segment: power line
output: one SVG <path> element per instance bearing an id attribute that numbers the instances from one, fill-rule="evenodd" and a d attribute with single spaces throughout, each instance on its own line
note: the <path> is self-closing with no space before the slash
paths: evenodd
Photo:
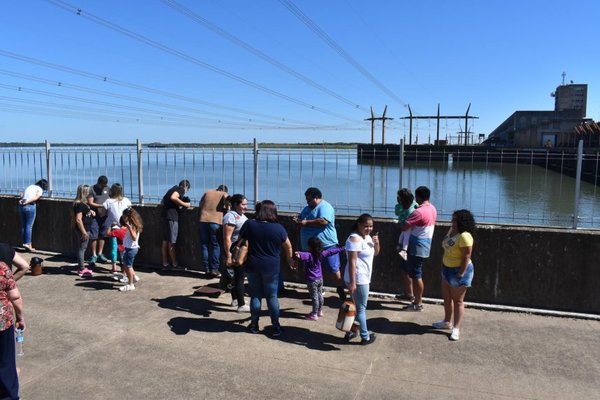
<path id="1" fill-rule="evenodd" d="M 279 0 L 281 4 L 285 7 L 295 16 L 319 37 L 323 41 L 363 75 L 366 78 L 386 94 L 395 100 L 403 106 L 406 106 L 407 103 L 402 100 L 377 79 L 357 61 L 313 21 L 305 14 L 293 3 L 289 0 Z"/>
<path id="2" fill-rule="evenodd" d="M 61 71 L 110 84 L 171 98 L 188 102 L 226 110 L 252 116 L 257 116 L 278 121 L 291 122 L 301 124 L 313 124 L 309 122 L 265 114 L 228 106 L 182 95 L 144 86 L 112 78 L 107 76 L 89 72 L 61 65 L 14 53 L 0 49 L 0 56 L 6 57 L 51 69 Z"/>
<path id="3" fill-rule="evenodd" d="M 166 5 L 178 12 L 209 29 L 218 35 L 227 40 L 244 49 L 279 69 L 291 75 L 305 83 L 319 90 L 356 109 L 360 109 L 364 111 L 368 111 L 368 109 L 359 105 L 337 93 L 329 89 L 280 62 L 248 43 L 228 32 L 174 0 L 160 0 Z"/>
<path id="4" fill-rule="evenodd" d="M 200 60 L 194 57 L 148 38 L 90 13 L 85 12 L 81 9 L 67 3 L 61 0 L 45 0 L 48 2 L 62 9 L 76 14 L 95 23 L 127 36 L 138 41 L 206 69 L 251 87 L 293 103 L 343 120 L 354 121 L 354 120 L 340 114 L 324 109 L 287 95 L 278 91 L 268 88 L 260 84 L 242 77 Z"/>
<path id="5" fill-rule="evenodd" d="M 63 81 L 56 81 L 32 75 L 19 73 L 18 72 L 0 69 L 0 74 L 6 75 L 35 82 L 41 83 L 55 87 L 66 88 L 75 90 L 124 100 L 153 105 L 166 108 L 185 111 L 195 113 L 209 115 L 222 118 L 226 118 L 248 122 L 260 122 L 264 124 L 270 124 L 271 122 L 255 119 L 249 119 L 245 117 L 241 117 L 224 114 L 210 112 L 182 106 L 135 97 L 91 88 L 67 83 Z"/>

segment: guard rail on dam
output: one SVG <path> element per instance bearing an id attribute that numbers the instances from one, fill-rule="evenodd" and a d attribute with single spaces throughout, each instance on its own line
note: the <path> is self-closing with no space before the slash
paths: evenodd
<path id="1" fill-rule="evenodd" d="M 530 149 L 506 148 L 498 148 L 478 146 L 444 145 L 404 145 L 403 161 L 431 162 L 435 161 L 442 162 L 463 162 L 496 163 L 523 165 L 534 165 L 572 177 L 576 176 L 578 156 L 576 148 Z M 401 146 L 394 144 L 357 144 L 357 159 L 359 163 L 376 163 L 399 164 L 401 155 Z M 583 181 L 600 186 L 600 152 L 595 149 L 585 151 L 583 155 L 581 177 Z"/>
<path id="2" fill-rule="evenodd" d="M 600 285 L 600 273 L 598 261 L 600 254 L 600 232 L 595 231 L 488 225 L 480 225 L 475 234 L 474 254 L 475 274 L 473 286 L 467 293 L 467 301 L 555 310 L 600 314 L 600 297 L 597 292 Z M 33 234 L 33 245 L 38 249 L 62 253 L 75 257 L 76 239 L 71 227 L 71 212 L 72 202 L 64 200 L 42 199 L 39 203 Z M 375 230 L 379 232 L 382 248 L 381 253 L 375 260 L 371 291 L 397 293 L 401 285 L 398 270 L 399 258 L 395 250 L 399 226 L 391 219 L 375 219 Z M 141 248 L 135 263 L 148 267 L 159 267 L 161 262 L 160 210 L 156 205 L 136 206 L 143 219 L 145 227 L 140 240 Z M 184 216 L 180 221 L 180 234 L 178 244 L 180 264 L 192 269 L 200 269 L 200 255 L 197 230 L 198 208 L 184 211 Z M 449 228 L 448 223 L 437 223 L 431 256 L 425 264 L 424 277 L 426 284 L 425 296 L 440 298 L 441 240 Z M 0 196 L 0 240 L 20 246 L 19 220 L 16 196 Z M 279 219 L 287 229 L 295 249 L 299 243 L 299 230 L 291 221 L 292 214 L 282 214 Z M 336 220 L 339 241 L 344 244 L 355 218 L 341 217 Z M 299 282 L 305 281 L 303 271 L 292 272 L 284 268 L 285 280 Z"/>

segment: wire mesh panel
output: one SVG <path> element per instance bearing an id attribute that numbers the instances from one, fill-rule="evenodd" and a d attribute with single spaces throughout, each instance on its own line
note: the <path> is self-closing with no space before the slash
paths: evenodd
<path id="1" fill-rule="evenodd" d="M 135 202 L 140 198 L 139 188 L 143 187 L 146 203 L 158 203 L 169 188 L 186 178 L 192 184 L 188 195 L 196 205 L 205 191 L 223 184 L 228 186 L 230 194 L 241 193 L 249 197 L 251 207 L 254 201 L 268 198 L 276 202 L 281 211 L 299 212 L 306 204 L 304 193 L 309 186 L 317 186 L 339 215 L 357 215 L 366 211 L 375 216 L 393 218 L 400 173 L 404 186 L 412 190 L 421 185 L 429 187 L 432 193 L 431 200 L 438 210 L 439 219 L 449 221 L 453 210 L 464 208 L 471 209 L 479 222 L 570 227 L 574 221 L 577 155 L 571 152 L 557 152 L 508 149 L 498 150 L 479 147 L 444 148 L 424 146 L 404 153 L 403 173 L 400 169 L 398 150 L 371 148 L 365 153 L 363 149 L 327 147 L 260 148 L 258 155 L 258 199 L 254 199 L 254 153 L 251 147 L 142 147 L 140 159 L 143 185 L 139 185 L 137 149 L 135 145 L 107 146 L 50 146 L 49 157 L 51 177 L 47 176 L 46 150 L 42 147 L 0 147 L 0 193 L 16 195 L 29 185 L 42 178 L 50 178 L 53 198 L 73 198 L 78 184 L 94 184 L 100 175 L 108 176 L 109 184 L 120 182 L 124 187 L 125 195 Z M 600 153 L 587 153 L 583 157 L 578 226 L 591 228 L 598 227 L 600 202 L 598 190 L 600 163 Z"/>

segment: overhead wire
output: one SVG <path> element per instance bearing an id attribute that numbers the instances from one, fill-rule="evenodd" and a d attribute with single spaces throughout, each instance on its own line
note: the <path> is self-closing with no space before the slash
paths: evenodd
<path id="1" fill-rule="evenodd" d="M 280 3 L 286 8 L 298 19 L 319 37 L 324 42 L 337 53 L 367 79 L 382 91 L 403 106 L 407 106 L 407 103 L 396 95 L 375 77 L 336 42 L 331 37 L 303 12 L 290 0 L 279 0 Z"/>
<path id="2" fill-rule="evenodd" d="M 0 74 L 40 83 L 55 87 L 66 88 L 93 94 L 120 99 L 121 100 L 133 101 L 139 103 L 143 103 L 160 107 L 196 113 L 209 115 L 217 117 L 252 122 L 260 122 L 264 124 L 269 124 L 273 122 L 230 115 L 210 112 L 182 106 L 145 99 L 133 96 L 126 95 L 100 90 L 78 85 L 71 84 L 63 81 L 56 81 L 45 78 L 3 69 L 0 69 Z"/>
<path id="3" fill-rule="evenodd" d="M 369 111 L 366 107 L 360 105 L 331 90 L 308 77 L 282 63 L 243 40 L 228 32 L 186 7 L 174 0 L 161 0 L 164 4 L 217 34 L 219 36 L 231 42 L 279 69 L 309 85 L 326 94 L 354 108 L 364 111 Z"/>
<path id="4" fill-rule="evenodd" d="M 75 14 L 95 23 L 122 34 L 147 45 L 167 53 L 228 78 L 253 88 L 290 102 L 333 117 L 349 121 L 356 121 L 343 115 L 311 104 L 280 92 L 230 72 L 163 44 L 104 19 L 94 15 L 61 0 L 45 0 L 48 2 L 64 10 Z"/>
<path id="5" fill-rule="evenodd" d="M 6 57 L 51 69 L 61 71 L 110 84 L 149 93 L 184 101 L 195 104 L 203 105 L 215 108 L 228 110 L 242 114 L 276 120 L 301 124 L 311 124 L 311 122 L 286 118 L 279 116 L 273 116 L 268 114 L 260 113 L 220 104 L 165 91 L 137 84 L 120 80 L 114 78 L 53 63 L 15 53 L 0 49 L 0 56 Z"/>

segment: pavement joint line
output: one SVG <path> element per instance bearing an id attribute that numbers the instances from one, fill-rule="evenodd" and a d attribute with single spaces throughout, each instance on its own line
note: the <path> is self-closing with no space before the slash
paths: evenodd
<path id="1" fill-rule="evenodd" d="M 571 318 L 600 321 L 600 315 L 584 313 L 543 309 L 494 304 L 489 304 L 473 302 L 463 302 L 467 308 L 494 311 L 521 313 L 564 318 Z M 370 292 L 368 297 L 382 299 L 388 299 L 396 301 L 395 294 L 376 292 Z M 37 249 L 29 254 L 39 254 L 53 256 L 61 256 L 65 258 L 75 258 L 62 253 L 47 251 L 42 251 Z M 436 298 L 427 298 L 423 297 L 423 303 L 439 305 L 443 304 L 443 300 Z M 305 284 L 290 282 L 284 282 L 285 287 L 294 288 L 306 288 Z M 180 272 L 203 275 L 202 271 L 185 268 Z M 141 264 L 140 266 L 146 269 L 160 271 L 156 266 L 152 266 Z M 323 292 L 335 292 L 336 288 L 328 287 L 323 286 Z"/>

